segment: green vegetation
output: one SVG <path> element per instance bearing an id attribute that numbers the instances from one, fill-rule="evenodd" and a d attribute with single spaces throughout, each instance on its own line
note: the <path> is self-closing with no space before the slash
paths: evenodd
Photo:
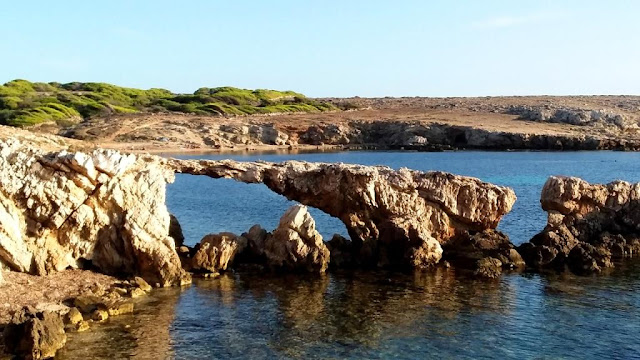
<path id="1" fill-rule="evenodd" d="M 153 89 L 145 90 L 126 88 L 104 83 L 85 83 L 75 82 L 63 84 L 57 83 L 34 83 L 24 80 L 14 80 L 0 86 L 0 124 L 16 126 L 27 126 L 51 121 L 61 124 L 75 123 L 91 117 L 140 112 L 177 112 L 204 115 L 232 116 L 241 115 L 296 112 L 316 112 L 338 110 L 334 105 L 309 99 L 303 95 L 292 91 L 258 90 L 248 90 L 231 87 L 201 88 L 191 94 L 175 94 L 163 89 Z"/>

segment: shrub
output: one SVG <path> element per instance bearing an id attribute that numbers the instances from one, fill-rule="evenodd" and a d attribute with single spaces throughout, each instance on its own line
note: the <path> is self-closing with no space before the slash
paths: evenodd
<path id="1" fill-rule="evenodd" d="M 333 105 L 308 99 L 301 94 L 291 91 L 280 91 L 264 89 L 250 90 L 232 87 L 200 88 L 192 94 L 174 94 L 167 90 L 155 88 L 144 90 L 116 86 L 108 83 L 83 82 L 74 82 L 62 84 L 54 82 L 46 83 L 34 83 L 19 79 L 8 82 L 0 87 L 0 123 L 18 126 L 26 126 L 49 121 L 55 121 L 61 124 L 112 113 L 132 113 L 141 111 L 158 112 L 170 111 L 206 115 L 245 115 L 280 112 L 313 112 L 337 109 Z"/>

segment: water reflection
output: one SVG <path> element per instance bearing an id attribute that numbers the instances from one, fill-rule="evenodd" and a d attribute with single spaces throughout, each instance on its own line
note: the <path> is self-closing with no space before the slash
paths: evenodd
<path id="1" fill-rule="evenodd" d="M 173 348 L 173 342 L 170 331 L 176 314 L 175 307 L 180 297 L 181 289 L 177 288 L 155 290 L 154 296 L 141 299 L 135 303 L 135 315 L 124 315 L 112 318 L 101 324 L 94 324 L 88 331 L 81 333 L 69 334 L 67 346 L 58 353 L 55 359 L 115 359 L 122 358 L 145 359 L 171 359 L 176 357 Z"/>
<path id="2" fill-rule="evenodd" d="M 62 358 L 243 358 L 424 358 L 431 354 L 457 358 L 515 358 L 546 357 L 569 358 L 581 355 L 630 357 L 640 354 L 640 347 L 634 339 L 640 328 L 640 320 L 633 316 L 640 306 L 640 263 L 629 263 L 607 276 L 579 277 L 569 274 L 556 275 L 508 274 L 496 281 L 478 281 L 449 269 L 407 274 L 387 272 L 352 272 L 315 276 L 296 276 L 245 273 L 227 274 L 212 280 L 197 280 L 194 285 L 181 292 L 177 290 L 158 291 L 134 319 L 120 319 L 71 338 L 69 346 L 62 354 Z"/>

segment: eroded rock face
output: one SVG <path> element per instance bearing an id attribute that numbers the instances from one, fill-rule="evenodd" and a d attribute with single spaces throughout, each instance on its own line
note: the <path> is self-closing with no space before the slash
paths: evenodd
<path id="1" fill-rule="evenodd" d="M 288 209 L 281 218 L 278 226 L 271 235 L 266 237 L 264 244 L 264 252 L 268 263 L 271 267 L 280 268 L 291 270 L 305 270 L 309 272 L 315 272 L 322 273 L 326 271 L 328 267 L 330 255 L 329 250 L 323 241 L 322 237 L 315 228 L 315 222 L 309 213 L 307 207 L 303 205 L 295 205 Z"/>
<path id="2" fill-rule="evenodd" d="M 194 254 L 191 260 L 191 270 L 196 271 L 216 272 L 226 270 L 233 262 L 236 255 L 242 252 L 247 246 L 247 239 L 228 232 L 206 235 L 197 246 Z"/>
<path id="3" fill-rule="evenodd" d="M 61 151 L 49 152 L 25 145 L 15 140 L 0 141 L 0 262 L 16 271 L 45 274 L 71 267 L 82 267 L 89 263 L 104 273 L 136 274 L 155 284 L 168 285 L 188 281 L 188 277 L 181 267 L 173 239 L 168 235 L 170 218 L 165 205 L 165 184 L 173 180 L 172 172 L 148 159 L 106 150 L 97 150 L 87 153 Z"/>
<path id="4" fill-rule="evenodd" d="M 49 311 L 38 312 L 29 308 L 24 308 L 13 316 L 11 323 L 6 326 L 4 330 L 4 336 L 5 347 L 9 353 L 28 359 L 44 359 L 54 357 L 57 351 L 65 345 L 67 339 L 64 328 L 64 323 L 61 315 L 57 313 Z"/>
<path id="5" fill-rule="evenodd" d="M 449 241 L 444 247 L 444 254 L 446 259 L 457 266 L 472 269 L 477 275 L 485 277 L 496 277 L 501 273 L 502 269 L 509 270 L 520 269 L 524 268 L 525 263 L 521 256 L 505 234 L 495 230 L 487 230 L 471 235 L 463 235 Z"/>
<path id="6" fill-rule="evenodd" d="M 528 265 L 535 267 L 551 267 L 562 268 L 566 265 L 572 270 L 579 273 L 599 271 L 605 268 L 613 266 L 612 259 L 636 256 L 640 250 L 640 183 L 632 184 L 622 181 L 616 181 L 605 185 L 589 183 L 579 178 L 551 176 L 542 188 L 541 203 L 544 210 L 548 212 L 548 221 L 545 229 L 528 243 L 521 245 L 519 249 Z"/>
<path id="7" fill-rule="evenodd" d="M 168 159 L 167 166 L 177 172 L 221 178 L 230 178 L 249 183 L 263 183 L 277 193 L 306 205 L 315 207 L 339 219 L 346 225 L 359 261 L 366 264 L 411 266 L 421 268 L 430 266 L 438 262 L 442 255 L 442 244 L 463 233 L 472 235 L 497 226 L 503 215 L 510 211 L 516 197 L 511 189 L 486 183 L 474 178 L 459 176 L 441 172 L 423 172 L 406 169 L 394 170 L 384 167 L 338 164 L 312 163 L 292 161 L 282 163 L 191 160 Z"/>

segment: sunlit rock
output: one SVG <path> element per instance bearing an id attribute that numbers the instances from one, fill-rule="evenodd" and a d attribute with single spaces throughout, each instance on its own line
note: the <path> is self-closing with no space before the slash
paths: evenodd
<path id="1" fill-rule="evenodd" d="M 615 181 L 605 185 L 588 183 L 580 178 L 553 176 L 546 181 L 541 194 L 541 203 L 544 210 L 548 212 L 548 220 L 545 229 L 528 242 L 518 247 L 528 265 L 539 268 L 544 267 L 552 267 L 562 269 L 566 265 L 576 273 L 596 272 L 613 265 L 612 259 L 635 256 L 640 250 L 640 183 L 634 184 L 623 181 Z"/>

